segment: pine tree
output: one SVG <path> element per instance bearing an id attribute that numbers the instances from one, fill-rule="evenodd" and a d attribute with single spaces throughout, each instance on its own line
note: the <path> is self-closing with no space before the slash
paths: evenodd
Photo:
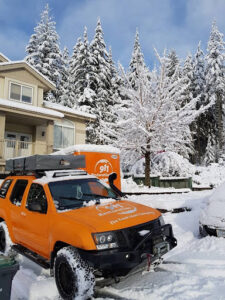
<path id="1" fill-rule="evenodd" d="M 215 136 L 216 140 L 216 145 L 215 160 L 217 161 L 222 155 L 222 151 L 224 146 L 223 123 L 223 115 L 222 104 L 224 101 L 224 58 L 225 60 L 224 51 L 224 47 L 223 34 L 219 32 L 215 22 L 213 22 L 210 37 L 208 43 L 206 59 L 206 89 L 207 101 L 213 104 L 209 117 L 209 121 L 213 125 L 211 130 Z"/>
<path id="2" fill-rule="evenodd" d="M 212 163 L 215 163 L 215 157 L 216 147 L 216 143 L 215 136 L 212 134 L 208 136 L 208 140 L 206 148 L 206 153 L 205 151 L 204 159 L 203 161 L 206 166 Z"/>
<path id="3" fill-rule="evenodd" d="M 121 88 L 123 83 L 121 77 L 120 77 L 116 68 L 113 60 L 111 46 L 109 49 L 108 61 L 109 61 L 111 76 L 110 74 L 111 79 L 110 86 L 108 90 L 108 97 L 107 102 L 108 108 L 104 119 L 102 131 L 102 134 L 104 142 L 108 144 L 115 144 L 117 140 L 118 124 L 117 126 L 118 121 L 117 110 L 121 105 L 122 98 L 121 92 Z"/>
<path id="4" fill-rule="evenodd" d="M 89 49 L 89 45 L 87 33 L 87 29 L 85 26 L 83 38 L 83 41 L 79 38 L 77 43 L 74 48 L 74 52 L 71 61 L 71 72 L 73 80 L 73 84 L 74 94 L 78 102 L 78 106 L 83 110 L 88 111 L 86 112 L 92 113 L 95 99 L 95 92 L 91 88 L 91 84 L 95 79 L 95 75 L 93 65 L 93 60 Z"/>
<path id="5" fill-rule="evenodd" d="M 205 153 L 207 145 L 208 133 L 210 129 L 210 124 L 208 124 L 208 114 L 209 110 L 201 114 L 193 123 L 191 127 L 193 136 L 194 146 L 194 150 L 195 154 L 192 158 L 192 163 L 201 163 Z M 201 48 L 201 43 L 199 42 L 198 46 L 193 62 L 193 97 L 195 98 L 199 96 L 200 100 L 197 104 L 196 110 L 202 106 L 206 106 L 205 83 L 205 65 L 204 54 Z"/>
<path id="6" fill-rule="evenodd" d="M 93 143 L 99 144 L 103 144 L 106 142 L 104 138 L 104 122 L 107 121 L 109 105 L 110 105 L 111 99 L 110 91 L 111 87 L 111 73 L 109 59 L 105 44 L 103 31 L 101 25 L 100 19 L 99 18 L 97 25 L 94 38 L 90 44 L 90 47 L 89 47 L 92 59 L 92 63 L 91 64 L 92 68 L 92 72 L 94 72 L 94 77 L 89 78 L 89 83 L 90 87 L 95 95 L 95 99 L 93 102 L 93 106 L 92 113 L 96 114 L 97 120 L 93 123 L 89 123 L 87 134 L 87 141 Z"/>
<path id="7" fill-rule="evenodd" d="M 77 100 L 73 97 L 71 97 L 72 93 L 71 76 L 70 77 L 69 63 L 70 61 L 69 52 L 66 46 L 64 49 L 62 55 L 62 63 L 63 61 L 61 72 L 61 79 L 58 91 L 58 97 L 56 100 L 56 102 L 64 106 L 68 106 L 68 107 L 72 108 L 75 106 L 76 106 L 75 100 Z"/>
<path id="8" fill-rule="evenodd" d="M 173 49 L 168 53 L 167 58 L 166 68 L 167 70 L 167 76 L 171 77 L 174 75 L 175 71 L 179 77 L 179 72 L 177 72 L 177 68 L 179 68 L 180 62 L 175 50 Z"/>
<path id="9" fill-rule="evenodd" d="M 131 60 L 129 66 L 128 77 L 132 87 L 136 88 L 136 89 L 138 88 L 136 84 L 137 78 L 138 80 L 139 71 L 138 69 L 143 66 L 145 66 L 143 53 L 142 53 L 140 44 L 139 39 L 139 33 L 137 29 L 136 32 L 133 50 Z"/>
<path id="10" fill-rule="evenodd" d="M 189 53 L 185 60 L 181 76 L 183 85 L 185 88 L 183 89 L 182 96 L 182 100 L 183 104 L 187 104 L 188 103 L 192 100 L 193 96 L 193 84 L 194 80 L 192 55 L 190 54 Z"/>
<path id="11" fill-rule="evenodd" d="M 61 79 L 61 74 L 62 62 L 60 50 L 59 45 L 59 37 L 56 31 L 55 23 L 49 15 L 49 8 L 48 3 L 44 10 L 41 14 L 41 19 L 37 26 L 34 29 L 34 33 L 32 35 L 26 48 L 27 55 L 25 60 L 33 66 L 55 84 L 57 89 L 60 83 Z M 57 92 L 52 94 L 57 98 Z"/>

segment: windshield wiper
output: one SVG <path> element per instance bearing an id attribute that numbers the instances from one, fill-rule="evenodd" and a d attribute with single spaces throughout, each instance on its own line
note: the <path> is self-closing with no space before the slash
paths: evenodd
<path id="1" fill-rule="evenodd" d="M 61 196 L 63 197 L 59 197 L 59 199 L 73 200 L 78 200 L 84 202 L 82 201 L 86 201 L 85 200 L 74 197 L 67 197 Z"/>
<path id="2" fill-rule="evenodd" d="M 98 194 L 85 194 L 87 193 L 83 194 L 83 195 L 88 196 L 95 196 L 93 197 L 97 196 L 95 197 L 106 198 L 112 198 L 112 197 L 100 195 Z"/>
<path id="3" fill-rule="evenodd" d="M 69 205 L 67 206 L 60 206 L 56 209 L 61 210 L 73 209 L 83 207 L 79 205 Z"/>

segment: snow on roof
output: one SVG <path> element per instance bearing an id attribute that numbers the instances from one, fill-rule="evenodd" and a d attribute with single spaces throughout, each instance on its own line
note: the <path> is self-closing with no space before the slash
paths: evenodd
<path id="1" fill-rule="evenodd" d="M 40 72 L 34 67 L 30 64 L 24 60 L 19 60 L 21 61 L 14 61 L 4 62 L 0 63 L 0 66 L 8 65 L 19 64 L 23 63 L 30 67 L 31 69 L 37 73 L 47 81 L 53 86 L 55 87 L 55 84 L 44 75 Z"/>
<path id="2" fill-rule="evenodd" d="M 69 113 L 77 116 L 80 116 L 93 119 L 96 119 L 96 117 L 95 115 L 84 112 L 74 109 L 58 104 L 47 101 L 44 101 L 44 106 L 46 106 L 46 107 L 62 111 L 63 112 Z"/>
<path id="3" fill-rule="evenodd" d="M 80 144 L 78 145 L 74 145 L 61 150 L 56 152 L 52 153 L 52 155 L 67 155 L 72 154 L 75 152 L 95 152 L 106 153 L 119 154 L 120 152 L 121 151 L 117 148 L 110 146 L 106 145 L 102 145 L 84 144 Z"/>
<path id="4" fill-rule="evenodd" d="M 49 109 L 44 108 L 31 105 L 32 104 L 27 104 L 19 102 L 3 99 L 0 98 L 0 105 L 3 106 L 12 108 L 19 109 L 31 112 L 34 112 L 55 117 L 63 118 L 64 116 L 64 114 L 60 112 Z"/>
<path id="5" fill-rule="evenodd" d="M 44 176 L 33 181 L 34 183 L 38 183 L 43 185 L 52 182 L 65 181 L 69 180 L 86 179 L 96 179 L 96 177 L 92 175 L 76 175 L 74 176 L 64 176 L 58 177 Z"/>

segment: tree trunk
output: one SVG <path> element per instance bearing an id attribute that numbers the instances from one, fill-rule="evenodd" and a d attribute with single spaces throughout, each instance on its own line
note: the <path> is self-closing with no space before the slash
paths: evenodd
<path id="1" fill-rule="evenodd" d="M 148 146 L 146 151 L 145 154 L 145 185 L 149 187 L 151 187 L 150 176 L 150 146 Z"/>

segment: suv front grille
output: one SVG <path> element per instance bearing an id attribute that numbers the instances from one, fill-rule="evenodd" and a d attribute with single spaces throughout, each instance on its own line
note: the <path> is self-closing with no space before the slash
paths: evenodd
<path id="1" fill-rule="evenodd" d="M 160 224 L 158 219 L 153 221 L 136 226 L 124 229 L 121 232 L 123 236 L 124 237 L 120 240 L 126 241 L 126 245 L 131 249 L 134 250 L 137 246 L 143 239 L 145 236 L 151 232 L 153 236 L 157 237 L 161 235 L 161 229 Z M 145 248 L 149 249 L 151 248 L 154 241 L 154 239 L 147 239 L 143 245 L 142 245 L 141 249 L 145 249 Z"/>

